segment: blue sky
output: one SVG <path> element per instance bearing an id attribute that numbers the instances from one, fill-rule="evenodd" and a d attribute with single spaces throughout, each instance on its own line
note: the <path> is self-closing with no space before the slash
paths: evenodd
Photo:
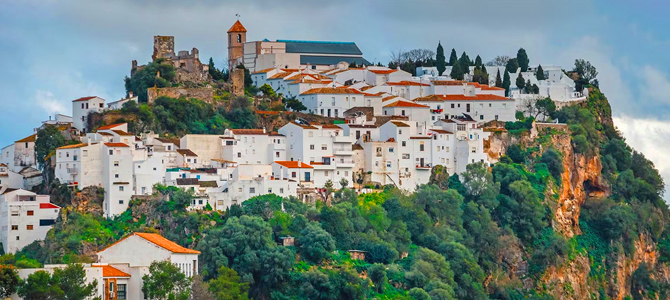
<path id="1" fill-rule="evenodd" d="M 436 47 L 438 40 L 448 49 L 455 48 L 460 53 L 465 50 L 471 58 L 479 54 L 485 62 L 497 55 L 514 55 L 519 47 L 526 48 L 532 64 L 557 64 L 569 69 L 577 57 L 589 60 L 598 68 L 601 87 L 612 104 L 616 124 L 632 145 L 653 160 L 666 178 L 670 182 L 670 162 L 665 152 L 670 143 L 670 57 L 666 53 L 670 46 L 669 20 L 670 2 L 649 0 L 633 1 L 571 0 L 551 1 L 524 0 L 514 1 L 491 1 L 469 0 L 441 1 L 351 0 L 329 1 L 312 0 L 288 1 L 155 0 L 151 1 L 43 0 L 0 0 L 0 108 L 0 147 L 31 134 L 33 129 L 55 112 L 71 115 L 71 100 L 84 96 L 97 95 L 109 101 L 120 99 L 124 94 L 123 78 L 128 74 L 133 58 L 142 64 L 150 60 L 153 35 L 175 35 L 177 51 L 198 47 L 203 62 L 211 56 L 220 67 L 226 57 L 226 32 L 239 14 L 248 31 L 248 40 L 285 39 L 352 41 L 357 43 L 368 60 L 387 62 L 391 51 Z"/>

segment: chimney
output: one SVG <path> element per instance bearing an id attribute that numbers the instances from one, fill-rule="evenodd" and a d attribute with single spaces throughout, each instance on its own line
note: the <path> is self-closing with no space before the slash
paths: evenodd
<path id="1" fill-rule="evenodd" d="M 133 98 L 133 93 L 131 90 L 129 93 L 129 98 Z"/>

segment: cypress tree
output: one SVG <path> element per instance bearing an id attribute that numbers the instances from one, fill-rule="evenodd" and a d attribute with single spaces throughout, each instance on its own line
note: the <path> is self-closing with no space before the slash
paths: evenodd
<path id="1" fill-rule="evenodd" d="M 452 48 L 451 54 L 450 55 L 449 66 L 454 66 L 458 59 L 458 57 L 456 53 L 455 49 Z"/>
<path id="2" fill-rule="evenodd" d="M 478 54 L 475 60 L 475 66 L 479 66 L 479 67 L 483 66 L 482 60 L 480 56 Z"/>
<path id="3" fill-rule="evenodd" d="M 503 80 L 502 83 L 502 87 L 506 89 L 506 96 L 509 96 L 509 91 L 511 83 L 511 80 L 509 72 L 506 70 L 504 74 Z"/>
<path id="4" fill-rule="evenodd" d="M 525 84 L 526 93 L 531 94 L 532 92 L 532 88 L 530 80 L 528 79 Z"/>
<path id="5" fill-rule="evenodd" d="M 525 50 L 526 49 L 520 48 L 517 53 L 517 62 L 522 72 L 526 72 L 528 70 L 529 64 L 529 59 Z"/>
<path id="6" fill-rule="evenodd" d="M 508 60 L 506 67 L 506 71 L 510 73 L 516 73 L 519 67 L 519 66 L 518 62 L 516 58 L 512 58 Z"/>
<path id="7" fill-rule="evenodd" d="M 526 83 L 523 77 L 521 72 L 520 71 L 516 80 L 516 85 L 519 89 L 523 89 Z"/>
<path id="8" fill-rule="evenodd" d="M 501 88 L 503 87 L 502 78 L 501 80 L 500 70 L 498 69 L 496 78 L 495 82 L 495 86 Z"/>
<path id="9" fill-rule="evenodd" d="M 440 42 L 438 42 L 438 45 L 436 53 L 436 67 L 438 71 L 438 75 L 442 75 L 445 72 L 446 68 L 446 58 L 444 54 L 444 50 Z"/>
<path id="10" fill-rule="evenodd" d="M 450 77 L 455 80 L 463 80 L 464 76 L 464 73 L 462 69 L 461 63 L 460 61 L 456 61 L 452 68 L 451 72 Z"/>
<path id="11" fill-rule="evenodd" d="M 466 52 L 464 51 L 461 56 L 458 60 L 461 65 L 462 68 L 471 66 L 472 64 L 472 62 Z M 469 71 L 469 68 L 468 69 Z"/>
<path id="12" fill-rule="evenodd" d="M 546 80 L 543 69 L 542 69 L 541 65 L 539 65 L 536 72 L 536 76 L 537 80 Z"/>

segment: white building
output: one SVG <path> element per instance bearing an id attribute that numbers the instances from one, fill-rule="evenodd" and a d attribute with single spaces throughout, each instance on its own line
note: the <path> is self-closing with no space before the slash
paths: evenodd
<path id="1" fill-rule="evenodd" d="M 123 106 L 126 103 L 132 101 L 136 103 L 140 103 L 138 101 L 138 96 L 134 96 L 132 92 L 129 92 L 129 97 L 127 98 L 118 100 L 107 104 L 108 109 L 116 110 L 120 110 Z"/>
<path id="2" fill-rule="evenodd" d="M 0 163 L 0 188 L 5 187 L 15 189 L 24 188 L 25 184 L 24 183 L 24 176 L 9 169 L 9 168 L 5 163 Z"/>
<path id="3" fill-rule="evenodd" d="M 227 129 L 221 139 L 221 143 L 223 150 L 223 159 L 229 161 L 233 161 L 239 164 L 257 164 L 268 165 L 276 160 L 286 160 L 286 140 L 285 136 L 275 133 L 269 133 L 264 129 Z"/>
<path id="4" fill-rule="evenodd" d="M 325 88 L 316 88 L 303 92 L 298 98 L 306 107 L 308 112 L 323 116 L 339 118 L 343 117 L 343 112 L 354 107 L 373 107 L 376 114 L 381 114 L 382 102 L 383 95 L 379 94 L 373 94 L 365 93 L 355 89 L 343 87 L 334 88 L 329 87 Z"/>
<path id="5" fill-rule="evenodd" d="M 87 128 L 88 121 L 88 117 L 89 113 L 94 112 L 102 112 L 105 108 L 105 100 L 99 97 L 95 96 L 90 96 L 88 97 L 83 97 L 72 101 L 73 121 L 73 126 L 79 130 L 83 132 L 88 132 L 91 128 Z"/>
<path id="6" fill-rule="evenodd" d="M 21 189 L 6 189 L 0 186 L 0 242 L 2 242 L 4 253 L 15 253 L 35 241 L 44 240 L 48 231 L 52 228 L 59 213 L 60 207 L 50 203 L 50 197 L 47 195 L 38 195 L 35 193 Z"/>
<path id="7" fill-rule="evenodd" d="M 515 121 L 516 106 L 513 99 L 496 95 L 484 94 L 458 95 L 449 94 L 445 95 L 434 95 L 418 98 L 414 100 L 417 103 L 430 106 L 432 115 L 430 121 L 436 121 L 442 119 L 450 119 L 465 114 L 469 115 L 475 120 L 479 122 L 485 122 L 493 120 L 506 121 Z"/>
<path id="8" fill-rule="evenodd" d="M 273 175 L 273 169 L 276 162 L 271 165 L 240 165 L 233 169 L 230 179 L 220 193 L 210 193 L 210 197 L 215 201 L 213 207 L 218 210 L 224 210 L 235 204 L 239 204 L 253 197 L 265 194 L 275 194 L 282 197 L 297 196 L 298 180 L 289 176 L 282 177 L 279 173 Z M 303 164 L 306 171 L 308 164 Z"/>
<path id="9" fill-rule="evenodd" d="M 134 164 L 131 149 L 127 144 L 121 143 L 104 143 L 102 147 L 103 152 L 102 159 L 103 172 L 102 176 L 105 195 L 103 205 L 103 209 L 106 217 L 111 218 L 122 213 L 126 210 L 134 192 L 133 183 L 133 168 Z"/>

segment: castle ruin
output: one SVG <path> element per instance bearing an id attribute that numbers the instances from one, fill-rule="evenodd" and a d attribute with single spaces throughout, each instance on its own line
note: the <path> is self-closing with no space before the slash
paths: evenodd
<path id="1" fill-rule="evenodd" d="M 154 48 L 152 56 L 153 63 L 162 58 L 163 62 L 172 64 L 175 70 L 176 80 L 178 83 L 191 82 L 195 83 L 210 82 L 211 78 L 209 71 L 209 65 L 200 63 L 199 56 L 199 49 L 193 48 L 190 53 L 186 50 L 180 51 L 176 55 L 174 49 L 174 36 L 154 36 Z M 131 75 L 135 72 L 140 70 L 145 66 L 138 66 L 135 60 L 132 62 Z"/>

